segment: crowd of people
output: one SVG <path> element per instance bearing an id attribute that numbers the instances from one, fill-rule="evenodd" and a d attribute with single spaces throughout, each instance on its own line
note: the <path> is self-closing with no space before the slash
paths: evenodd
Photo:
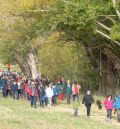
<path id="1" fill-rule="evenodd" d="M 28 100 L 26 101 L 31 101 L 31 106 L 36 108 L 37 107 L 36 103 L 38 99 L 41 107 L 47 106 L 50 108 L 53 106 L 51 105 L 56 105 L 58 100 L 61 102 L 66 98 L 67 101 L 66 101 L 68 105 L 71 103 L 71 96 L 73 96 L 73 100 L 74 102 L 76 97 L 78 102 L 79 100 L 79 91 L 80 87 L 76 81 L 75 80 L 71 86 L 71 84 L 69 80 L 66 82 L 64 79 L 64 78 L 59 79 L 55 85 L 55 82 L 47 78 L 45 79 L 35 79 L 35 80 L 27 78 L 23 76 L 23 77 L 18 75 L 12 74 L 14 73 L 10 73 L 8 74 L 2 74 L 0 78 L 0 84 L 2 91 L 2 96 L 5 97 L 9 96 L 10 95 L 13 99 L 17 99 L 24 98 Z"/>
<path id="2" fill-rule="evenodd" d="M 0 76 L 0 88 L 2 92 L 2 96 L 6 98 L 6 97 L 11 96 L 11 98 L 18 100 L 23 98 L 30 102 L 31 106 L 32 107 L 37 108 L 37 101 L 39 101 L 39 105 L 40 107 L 44 107 L 46 106 L 50 108 L 54 105 L 57 105 L 59 100 L 59 104 L 60 103 L 64 100 L 66 100 L 66 102 L 69 106 L 71 103 L 71 99 L 72 101 L 74 112 L 74 116 L 76 116 L 78 115 L 79 103 L 79 93 L 81 86 L 75 80 L 72 84 L 69 79 L 67 82 L 64 78 L 62 78 L 58 79 L 57 83 L 56 83 L 48 78 L 42 79 L 35 79 L 35 80 L 27 78 L 24 76 L 20 76 L 10 72 L 8 74 L 2 73 Z M 120 94 L 113 97 L 112 95 L 108 95 L 104 102 L 103 103 L 106 109 L 107 113 L 107 121 L 111 122 L 112 116 L 112 110 L 115 109 L 116 109 L 118 121 L 120 122 Z M 85 106 L 87 110 L 87 116 L 89 117 L 92 104 L 93 102 L 94 104 L 94 99 L 89 89 L 87 91 L 84 97 L 83 96 L 82 104 L 85 104 Z M 98 109 L 102 109 L 102 102 L 99 100 L 97 100 Z"/>

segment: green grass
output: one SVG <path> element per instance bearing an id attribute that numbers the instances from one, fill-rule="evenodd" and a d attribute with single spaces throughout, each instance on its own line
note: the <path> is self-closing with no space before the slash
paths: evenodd
<path id="1" fill-rule="evenodd" d="M 105 122 L 106 117 L 106 113 L 104 109 L 101 111 L 98 110 L 95 104 L 94 106 L 93 106 L 91 114 L 91 118 L 87 118 L 86 115 L 86 110 L 84 106 L 85 105 L 80 105 L 79 112 L 79 117 L 77 118 L 75 118 L 72 116 L 73 112 L 72 108 L 67 106 L 66 104 L 62 104 L 55 107 L 52 107 L 52 109 L 44 108 L 44 109 L 39 107 L 36 109 L 30 107 L 30 103 L 25 101 L 26 100 L 22 100 L 16 101 L 18 100 L 13 100 L 10 98 L 0 98 L 0 129 L 118 129 L 120 125 L 116 122 L 116 116 L 113 117 L 113 121 L 114 122 L 110 123 Z"/>

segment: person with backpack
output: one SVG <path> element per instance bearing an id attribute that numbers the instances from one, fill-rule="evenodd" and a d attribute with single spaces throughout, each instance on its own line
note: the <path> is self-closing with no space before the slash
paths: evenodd
<path id="1" fill-rule="evenodd" d="M 74 102 L 76 97 L 79 102 L 79 86 L 77 82 L 76 80 L 72 86 L 72 90 L 73 100 Z"/>
<path id="2" fill-rule="evenodd" d="M 61 83 L 59 79 L 57 86 L 59 91 L 58 98 L 60 102 L 63 100 L 64 100 L 64 88 L 62 84 L 61 86 Z"/>
<path id="3" fill-rule="evenodd" d="M 89 90 L 85 93 L 87 94 L 83 97 L 82 104 L 85 104 L 87 111 L 87 116 L 90 117 L 90 114 L 92 103 L 94 103 L 94 101 L 93 96 L 92 96 L 90 91 Z"/>

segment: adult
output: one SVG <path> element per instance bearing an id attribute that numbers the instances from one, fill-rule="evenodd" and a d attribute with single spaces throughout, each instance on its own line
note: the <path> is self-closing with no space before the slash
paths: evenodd
<path id="1" fill-rule="evenodd" d="M 57 100 L 59 92 L 59 90 L 57 86 L 53 83 L 52 82 L 53 92 L 54 94 L 52 100 L 53 100 L 53 104 L 57 105 L 55 104 L 57 104 Z"/>
<path id="2" fill-rule="evenodd" d="M 46 87 L 46 93 L 48 100 L 48 107 L 51 108 L 52 106 L 52 98 L 54 94 L 53 91 L 53 87 L 52 89 L 51 85 L 50 83 L 48 87 Z"/>
<path id="3" fill-rule="evenodd" d="M 62 86 L 60 81 L 59 79 L 57 86 L 59 90 L 59 93 L 58 98 L 60 101 L 64 100 L 64 89 L 63 84 Z"/>
<path id="4" fill-rule="evenodd" d="M 85 104 L 87 111 L 87 116 L 89 117 L 90 116 L 91 106 L 93 102 L 94 104 L 94 101 L 93 96 L 92 96 L 90 91 L 89 90 L 85 93 L 87 94 L 83 97 L 82 104 Z"/>
<path id="5" fill-rule="evenodd" d="M 106 109 L 107 113 L 107 122 L 111 122 L 112 116 L 113 102 L 112 95 L 108 95 L 104 101 L 104 105 Z"/>
<path id="6" fill-rule="evenodd" d="M 79 102 L 79 86 L 77 82 L 78 81 L 75 81 L 72 86 L 72 90 L 73 100 L 74 102 L 76 97 Z"/>
<path id="7" fill-rule="evenodd" d="M 5 76 L 3 76 L 1 81 L 2 93 L 3 97 L 6 97 L 7 95 L 7 81 Z"/>
<path id="8" fill-rule="evenodd" d="M 18 85 L 16 81 L 14 81 L 13 90 L 13 98 L 15 99 L 19 99 L 18 96 Z"/>
<path id="9" fill-rule="evenodd" d="M 67 82 L 66 94 L 67 96 L 67 104 L 70 105 L 71 96 L 72 90 L 72 89 L 69 79 Z"/>
<path id="10" fill-rule="evenodd" d="M 24 84 L 25 86 L 24 85 L 25 91 L 25 98 L 27 98 L 28 102 L 30 100 L 29 93 L 29 89 L 28 80 L 26 80 Z"/>
<path id="11" fill-rule="evenodd" d="M 21 96 L 22 99 L 21 92 L 21 80 L 19 79 L 17 83 L 18 85 L 18 100 Z"/>
<path id="12" fill-rule="evenodd" d="M 29 92 L 31 99 L 31 107 L 35 106 L 33 107 L 36 108 L 37 108 L 36 101 L 37 103 L 38 91 L 38 90 L 36 86 L 34 80 L 31 84 L 31 88 L 30 88 Z"/>
<path id="13" fill-rule="evenodd" d="M 115 97 L 114 99 L 113 108 L 115 108 L 117 111 L 117 119 L 119 123 L 120 121 L 120 93 L 118 93 Z"/>
<path id="14" fill-rule="evenodd" d="M 44 107 L 45 97 L 45 89 L 43 84 L 41 80 L 38 86 L 38 91 L 40 104 L 41 107 Z"/>

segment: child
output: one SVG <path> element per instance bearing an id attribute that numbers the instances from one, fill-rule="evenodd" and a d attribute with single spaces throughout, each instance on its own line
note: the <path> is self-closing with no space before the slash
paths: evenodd
<path id="1" fill-rule="evenodd" d="M 75 101 L 73 101 L 73 103 L 74 115 L 76 118 L 78 115 L 79 102 L 77 97 L 75 97 Z"/>
<path id="2" fill-rule="evenodd" d="M 104 105 L 107 111 L 107 123 L 108 121 L 111 122 L 112 116 L 113 102 L 112 96 L 110 95 L 108 95 L 104 102 Z"/>
<path id="3" fill-rule="evenodd" d="M 97 100 L 96 103 L 98 107 L 99 110 L 102 110 L 102 102 L 99 100 Z"/>

